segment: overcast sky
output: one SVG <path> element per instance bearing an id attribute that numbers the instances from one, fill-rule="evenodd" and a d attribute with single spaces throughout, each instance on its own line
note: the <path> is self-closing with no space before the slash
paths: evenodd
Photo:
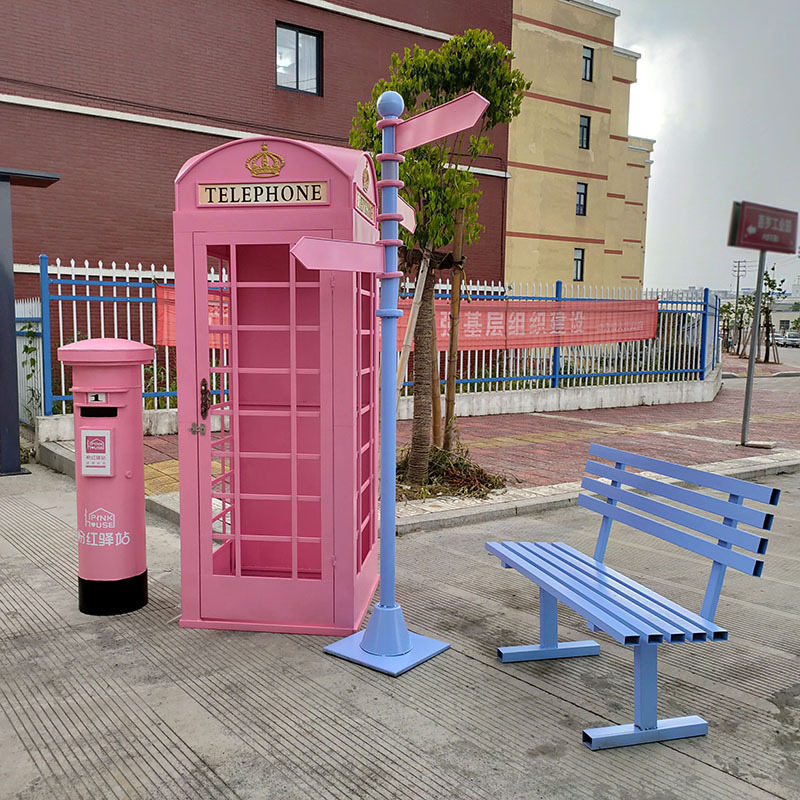
<path id="1" fill-rule="evenodd" d="M 643 54 L 638 63 L 638 83 L 632 86 L 629 134 L 656 139 L 650 185 L 644 284 L 653 287 L 679 287 L 695 285 L 725 288 L 735 285 L 731 273 L 733 259 L 757 260 L 759 251 L 728 248 L 726 243 L 732 200 L 745 200 L 800 211 L 800 0 L 607 0 L 622 12 L 616 23 L 615 44 Z M 768 253 L 767 267 L 777 263 L 776 275 L 787 278 L 787 288 L 800 276 L 800 258 Z M 754 270 L 744 285 L 754 286 Z"/>

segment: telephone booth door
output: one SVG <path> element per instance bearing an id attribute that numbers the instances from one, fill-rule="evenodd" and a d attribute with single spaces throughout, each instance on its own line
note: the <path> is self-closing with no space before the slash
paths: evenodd
<path id="1" fill-rule="evenodd" d="M 197 436 L 197 474 L 199 479 L 200 609 L 202 619 L 242 623 L 269 620 L 273 630 L 334 624 L 334 556 L 332 536 L 332 384 L 331 295 L 320 287 L 327 274 L 306 269 L 291 256 L 288 249 L 302 236 L 332 237 L 329 230 L 220 234 L 194 233 L 197 413 L 206 431 Z"/>

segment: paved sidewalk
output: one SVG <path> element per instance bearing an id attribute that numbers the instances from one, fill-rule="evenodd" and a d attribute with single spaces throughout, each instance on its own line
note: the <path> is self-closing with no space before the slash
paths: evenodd
<path id="1" fill-rule="evenodd" d="M 411 630 L 448 640 L 452 649 L 396 679 L 323 655 L 324 637 L 179 629 L 178 531 L 152 516 L 147 530 L 151 604 L 138 612 L 106 619 L 77 613 L 74 489 L 72 481 L 34 464 L 32 476 L 0 479 L 0 797 L 21 800 L 162 800 L 273 800 L 534 800 L 800 800 L 800 614 L 797 609 L 800 501 L 796 475 L 770 480 L 783 491 L 761 579 L 732 574 L 726 580 L 718 620 L 732 631 L 729 643 L 664 646 L 660 654 L 661 715 L 700 714 L 710 721 L 708 737 L 601 752 L 589 752 L 581 742 L 581 728 L 632 720 L 632 660 L 630 651 L 600 634 L 601 657 L 522 664 L 499 664 L 495 646 L 537 641 L 537 591 L 515 572 L 503 569 L 482 550 L 485 539 L 559 538 L 589 552 L 598 527 L 594 515 L 572 507 L 532 517 L 409 535 L 398 540 L 398 592 Z M 698 607 L 709 568 L 704 560 L 623 528 L 614 528 L 608 562 L 689 607 Z M 561 633 L 567 641 L 586 637 L 585 624 L 561 608 Z"/>
<path id="2" fill-rule="evenodd" d="M 688 465 L 712 465 L 707 468 L 735 475 L 738 462 L 746 475 L 768 474 L 749 467 L 775 459 L 783 467 L 796 469 L 800 463 L 800 378 L 756 379 L 750 430 L 751 439 L 775 441 L 778 450 L 768 451 L 739 447 L 739 442 L 745 381 L 727 380 L 713 403 L 702 403 L 463 418 L 458 422 L 461 439 L 481 466 L 507 477 L 508 487 L 482 501 L 460 498 L 435 498 L 398 504 L 398 529 L 407 530 L 433 524 L 451 524 L 460 511 L 469 516 L 480 506 L 483 518 L 518 514 L 525 510 L 573 502 L 588 453 L 589 443 L 600 442 Z M 178 485 L 177 436 L 145 437 L 145 484 L 149 508 L 175 522 L 178 512 Z M 58 468 L 71 473 L 74 462 L 74 442 L 62 442 L 52 447 L 60 454 Z M 398 422 L 398 440 L 401 445 L 410 438 L 411 422 Z"/>
<path id="3" fill-rule="evenodd" d="M 502 474 L 518 485 L 537 486 L 576 480 L 581 475 L 591 442 L 599 442 L 687 465 L 721 461 L 753 455 L 753 451 L 739 447 L 745 381 L 727 380 L 713 402 L 585 410 L 555 413 L 525 414 L 462 418 L 457 422 L 460 436 L 476 461 L 488 470 Z M 800 377 L 755 381 L 750 430 L 750 439 L 775 441 L 780 447 L 800 450 Z M 410 435 L 410 422 L 399 422 L 399 439 L 406 442 Z"/>
<path id="4" fill-rule="evenodd" d="M 756 363 L 755 368 L 755 377 L 767 377 L 784 374 L 796 375 L 799 371 L 797 366 L 791 364 L 793 360 L 789 352 L 788 359 L 783 358 L 786 354 L 785 348 L 780 348 L 781 363 Z M 722 367 L 723 373 L 740 377 L 746 377 L 748 366 L 748 359 L 729 353 L 723 353 L 722 360 Z"/>

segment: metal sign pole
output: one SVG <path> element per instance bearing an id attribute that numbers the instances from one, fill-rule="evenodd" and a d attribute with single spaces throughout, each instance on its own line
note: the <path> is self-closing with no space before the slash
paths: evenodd
<path id="1" fill-rule="evenodd" d="M 17 380 L 16 345 L 12 234 L 11 218 L 10 181 L 0 177 L 0 374 L 2 378 L 0 382 L 0 475 L 20 474 L 18 387 Z"/>
<path id="2" fill-rule="evenodd" d="M 751 335 L 750 351 L 749 356 L 741 434 L 741 446 L 748 446 L 748 438 L 749 420 L 751 407 L 753 382 L 756 358 L 758 349 L 761 305 L 766 256 L 766 251 L 761 249 L 759 257 L 757 283 Z"/>
<path id="3" fill-rule="evenodd" d="M 404 105 L 403 99 L 398 93 L 390 91 L 382 93 L 376 105 L 381 119 L 378 124 L 382 135 L 382 153 L 377 157 L 381 164 L 381 179 L 377 185 L 381 192 L 381 238 L 379 242 L 384 248 L 384 272 L 381 276 L 380 305 L 377 314 L 381 322 L 380 451 L 380 599 L 373 609 L 366 629 L 325 647 L 326 652 L 394 676 L 402 673 L 446 650 L 449 644 L 408 631 L 401 607 L 395 600 L 395 544 L 396 530 L 395 511 L 396 471 L 396 378 L 393 366 L 396 358 L 397 318 L 403 313 L 398 309 L 399 279 L 402 275 L 397 269 L 398 225 L 401 215 L 398 211 L 399 164 L 404 158 L 396 152 L 396 135 Z"/>
<path id="4" fill-rule="evenodd" d="M 377 243 L 384 248 L 384 272 L 381 276 L 380 305 L 377 315 L 381 321 L 380 449 L 381 467 L 380 492 L 380 600 L 373 608 L 367 628 L 327 646 L 325 652 L 394 676 L 399 675 L 446 650 L 450 644 L 408 631 L 401 608 L 395 597 L 395 569 L 396 415 L 396 376 L 395 371 L 397 331 L 399 280 L 403 274 L 397 271 L 398 225 L 407 215 L 399 205 L 398 189 L 404 185 L 399 178 L 399 165 L 403 160 L 402 152 L 472 127 L 486 110 L 489 102 L 474 91 L 404 121 L 399 118 L 404 110 L 404 99 L 395 91 L 386 91 L 377 99 L 376 109 L 381 118 L 377 124 L 382 136 L 382 152 L 376 157 L 381 165 L 381 180 L 376 184 L 381 191 L 381 239 Z"/>
<path id="5" fill-rule="evenodd" d="M 19 407 L 16 354 L 16 325 L 15 320 L 11 191 L 11 185 L 46 187 L 60 179 L 58 174 L 27 171 L 0 167 L 0 476 L 27 474 L 29 470 L 21 469 L 19 445 Z M 49 341 L 43 341 L 43 348 L 49 347 Z"/>

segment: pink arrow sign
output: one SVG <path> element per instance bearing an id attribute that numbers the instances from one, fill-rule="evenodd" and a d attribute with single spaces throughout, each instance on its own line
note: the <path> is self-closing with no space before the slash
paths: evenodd
<path id="1" fill-rule="evenodd" d="M 302 237 L 290 250 L 291 254 L 308 269 L 341 271 L 382 273 L 384 269 L 384 249 L 381 245 L 313 237 Z"/>
<path id="2" fill-rule="evenodd" d="M 400 153 L 471 127 L 478 121 L 490 103 L 478 93 L 472 91 L 442 105 L 405 120 L 396 126 L 395 151 Z"/>
<path id="3" fill-rule="evenodd" d="M 402 215 L 402 219 L 398 223 L 411 233 L 415 232 L 416 224 L 416 216 L 414 208 L 399 196 L 397 197 L 397 211 Z"/>

